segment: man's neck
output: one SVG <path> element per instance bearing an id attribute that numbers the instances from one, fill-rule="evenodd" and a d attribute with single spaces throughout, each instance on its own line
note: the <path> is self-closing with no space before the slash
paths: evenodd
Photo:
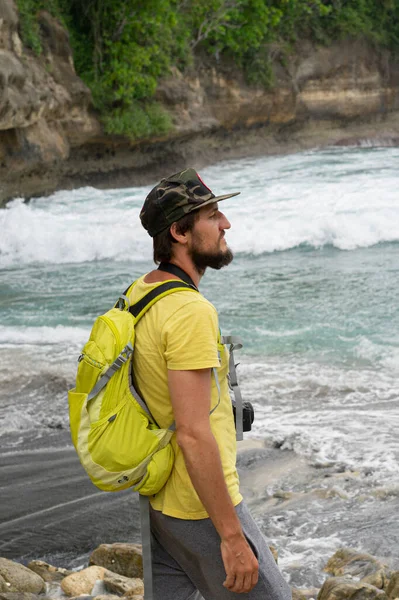
<path id="1" fill-rule="evenodd" d="M 199 273 L 194 266 L 191 260 L 187 256 L 186 260 L 182 259 L 173 258 L 170 262 L 171 264 L 176 266 L 183 270 L 192 280 L 195 286 L 198 288 L 201 279 L 204 273 Z"/>
<path id="2" fill-rule="evenodd" d="M 203 273 L 198 273 L 194 266 L 189 258 L 185 260 L 174 258 L 169 262 L 173 265 L 175 265 L 184 271 L 192 280 L 195 286 L 198 288 L 200 280 L 201 280 Z M 167 280 L 172 278 L 173 279 L 181 279 L 177 275 L 169 273 L 156 269 L 146 275 L 144 282 L 149 284 Z"/>

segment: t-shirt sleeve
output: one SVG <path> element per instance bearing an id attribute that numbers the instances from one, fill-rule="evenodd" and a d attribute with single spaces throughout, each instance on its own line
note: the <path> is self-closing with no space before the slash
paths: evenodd
<path id="1" fill-rule="evenodd" d="M 219 361 L 217 344 L 218 334 L 218 319 L 216 311 L 210 303 L 196 300 L 188 303 L 179 308 L 166 322 L 162 331 L 162 341 L 167 368 L 171 370 L 190 370 L 219 367 Z"/>

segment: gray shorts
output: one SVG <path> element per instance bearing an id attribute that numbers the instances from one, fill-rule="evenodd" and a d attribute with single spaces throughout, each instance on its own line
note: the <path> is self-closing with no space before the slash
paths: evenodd
<path id="1" fill-rule="evenodd" d="M 220 552 L 220 538 L 210 519 L 192 520 L 185 520 L 169 517 L 151 509 L 151 517 L 154 600 L 239 600 L 291 600 L 292 596 L 290 587 L 283 578 L 264 538 L 243 501 L 235 508 L 245 535 L 259 562 L 259 581 L 250 593 L 237 594 L 226 589 L 223 585 L 226 575 Z"/>

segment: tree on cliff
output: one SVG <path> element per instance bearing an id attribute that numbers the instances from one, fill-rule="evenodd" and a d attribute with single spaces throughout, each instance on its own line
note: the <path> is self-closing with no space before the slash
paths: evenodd
<path id="1" fill-rule="evenodd" d="M 40 33 L 36 16 L 40 10 L 46 10 L 61 19 L 69 29 L 77 72 L 92 89 L 94 102 L 101 115 L 107 132 L 130 135 L 134 139 L 165 133 L 171 126 L 168 116 L 153 99 L 159 80 L 168 74 L 173 65 L 183 71 L 196 64 L 196 57 L 206 55 L 218 63 L 226 58 L 245 74 L 249 83 L 270 86 L 273 82 L 273 59 L 289 60 L 298 39 L 307 38 L 326 45 L 333 39 L 348 37 L 364 37 L 392 48 L 399 48 L 399 7 L 396 0 L 145 0 L 38 0 L 16 0 L 20 11 L 21 32 L 24 42 L 39 54 L 41 50 Z"/>

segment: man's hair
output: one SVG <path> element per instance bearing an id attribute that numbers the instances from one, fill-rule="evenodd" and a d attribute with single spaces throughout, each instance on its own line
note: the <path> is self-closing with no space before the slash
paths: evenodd
<path id="1" fill-rule="evenodd" d="M 162 262 L 170 262 L 173 255 L 173 244 L 177 243 L 177 242 L 170 232 L 170 227 L 169 227 L 157 235 L 153 238 L 153 259 L 156 265 Z M 195 223 L 199 217 L 199 211 L 195 210 L 181 218 L 176 223 L 176 229 L 179 234 L 183 234 L 193 229 Z"/>

